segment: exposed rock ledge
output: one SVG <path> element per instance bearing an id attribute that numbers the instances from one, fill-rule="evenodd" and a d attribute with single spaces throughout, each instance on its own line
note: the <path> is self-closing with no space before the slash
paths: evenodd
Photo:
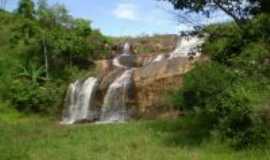
<path id="1" fill-rule="evenodd" d="M 163 60 L 159 62 L 155 62 L 135 69 L 133 76 L 134 83 L 134 87 L 132 93 L 130 97 L 129 106 L 136 111 L 136 117 L 153 118 L 167 116 L 176 116 L 180 113 L 170 110 L 170 106 L 165 106 L 164 96 L 168 90 L 181 87 L 182 83 L 182 78 L 184 74 L 191 70 L 194 63 L 201 60 L 201 58 L 193 59 L 193 60 L 186 58 L 175 58 L 168 60 Z M 103 73 L 100 84 L 99 91 L 99 97 L 103 97 L 110 83 L 123 72 L 123 70 L 112 67 L 111 63 L 108 59 L 108 61 L 99 61 L 98 64 L 99 71 Z M 102 101 L 100 98 L 100 104 Z"/>
<path id="2" fill-rule="evenodd" d="M 163 113 L 165 108 L 166 111 L 170 110 L 170 106 L 166 106 L 165 100 L 165 95 L 167 91 L 171 89 L 180 87 L 182 84 L 182 78 L 185 73 L 192 69 L 192 65 L 194 61 L 192 61 L 186 58 L 176 58 L 174 59 L 161 61 L 156 63 L 153 63 L 144 67 L 136 69 L 134 73 L 134 87 L 135 85 L 134 105 L 139 113 L 139 115 L 147 116 L 151 116 L 155 117 L 155 114 Z"/>

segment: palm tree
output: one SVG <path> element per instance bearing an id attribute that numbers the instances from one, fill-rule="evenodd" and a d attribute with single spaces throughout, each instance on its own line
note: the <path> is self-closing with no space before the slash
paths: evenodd
<path id="1" fill-rule="evenodd" d="M 18 75 L 20 77 L 26 78 L 31 80 L 32 82 L 32 83 L 36 84 L 40 81 L 44 81 L 48 79 L 45 76 L 44 78 L 44 74 L 45 72 L 44 67 L 38 67 L 34 65 L 30 65 L 30 67 L 19 66 L 20 72 Z"/>

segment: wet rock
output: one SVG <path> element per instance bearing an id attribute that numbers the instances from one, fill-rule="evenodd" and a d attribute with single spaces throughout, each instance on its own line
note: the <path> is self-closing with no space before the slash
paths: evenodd
<path id="1" fill-rule="evenodd" d="M 99 90 L 103 91 L 107 89 L 112 82 L 124 72 L 124 69 L 120 68 L 117 68 L 112 71 L 103 76 L 100 82 L 99 89 Z"/>

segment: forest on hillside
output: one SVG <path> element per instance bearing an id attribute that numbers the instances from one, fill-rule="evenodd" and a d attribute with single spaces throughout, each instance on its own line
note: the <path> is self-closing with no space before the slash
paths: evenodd
<path id="1" fill-rule="evenodd" d="M 104 36 L 97 30 L 93 29 L 90 25 L 90 21 L 83 19 L 73 18 L 64 5 L 57 4 L 52 6 L 48 5 L 47 0 L 41 0 L 37 3 L 27 0 L 22 0 L 15 11 L 11 12 L 0 10 L 0 25 L 1 29 L 0 44 L 0 77 L 1 81 L 0 90 L 1 103 L 4 103 L 20 111 L 25 112 L 44 114 L 50 113 L 54 114 L 62 101 L 65 91 L 66 85 L 76 77 L 83 74 L 88 75 L 93 74 L 94 70 L 88 69 L 94 66 L 94 59 L 105 57 L 108 53 L 110 43 L 110 39 Z"/>

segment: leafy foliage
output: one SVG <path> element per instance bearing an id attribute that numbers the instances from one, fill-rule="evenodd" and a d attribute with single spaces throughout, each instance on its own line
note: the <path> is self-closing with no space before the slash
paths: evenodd
<path id="1" fill-rule="evenodd" d="M 230 24 L 210 26 L 204 30 L 210 34 L 208 41 L 204 45 L 203 52 L 210 55 L 212 60 L 216 61 L 220 63 L 234 68 L 241 69 L 241 71 L 250 74 L 263 74 L 263 76 L 267 76 L 267 68 L 269 68 L 268 60 L 270 55 L 270 49 L 267 44 L 270 42 L 269 38 L 270 34 L 269 26 L 270 24 L 270 20 L 268 15 L 260 15 L 248 23 L 244 26 L 243 30 L 239 30 L 234 24 Z"/>
<path id="2" fill-rule="evenodd" d="M 255 15 L 263 13 L 270 13 L 269 3 L 270 3 L 268 0 L 225 0 L 227 1 L 221 0 L 169 0 L 164 0 L 162 1 L 167 1 L 171 3 L 174 7 L 175 9 L 180 10 L 185 10 L 198 13 L 202 13 L 208 16 L 217 10 L 220 10 L 235 20 L 239 25 L 244 21 L 250 18 L 251 15 Z"/>
<path id="3" fill-rule="evenodd" d="M 110 45 L 108 38 L 104 36 L 98 31 L 93 29 L 88 20 L 72 18 L 65 6 L 58 4 L 52 6 L 48 5 L 47 0 L 41 0 L 36 3 L 30 0 L 20 0 L 18 7 L 14 13 L 4 11 L 0 11 L 0 78 L 0 100 L 10 102 L 19 111 L 39 113 L 41 114 L 48 113 L 56 114 L 56 109 L 62 103 L 65 86 L 72 80 L 74 80 L 74 74 L 81 75 L 94 67 L 92 61 L 98 58 L 106 56 L 109 50 L 105 47 Z M 73 69 L 76 68 L 76 72 L 72 73 Z"/>
<path id="4" fill-rule="evenodd" d="M 36 113 L 45 114 L 52 113 L 52 114 L 56 113 L 58 105 L 61 105 L 56 103 L 57 101 L 59 104 L 59 99 L 63 98 L 64 90 L 63 85 L 59 85 L 63 87 L 62 88 L 56 83 L 47 83 L 42 85 L 34 84 L 28 81 L 24 81 L 17 80 L 13 81 L 9 89 L 10 90 L 9 95 L 7 95 L 10 100 L 15 106 L 15 108 L 19 111 L 27 112 L 29 113 L 33 112 Z"/>
<path id="5" fill-rule="evenodd" d="M 246 77 L 242 77 L 242 75 L 229 69 L 225 66 L 215 63 L 208 64 L 203 64 L 198 66 L 184 77 L 184 87 L 178 91 L 174 96 L 176 97 L 178 105 L 180 104 L 184 110 L 191 115 L 195 114 L 197 118 L 193 119 L 201 122 L 201 125 L 196 129 L 204 128 L 208 128 L 209 132 L 216 131 L 222 137 L 230 141 L 232 145 L 238 148 L 246 147 L 253 144 L 264 143 L 267 136 L 267 132 L 265 127 L 263 118 L 259 113 L 258 105 L 265 102 L 267 99 L 266 93 L 270 91 L 262 87 L 260 82 Z"/>
<path id="6" fill-rule="evenodd" d="M 267 129 L 267 122 L 262 113 L 264 109 L 262 106 L 269 102 L 270 93 L 269 60 L 270 53 L 269 44 L 269 16 L 267 15 L 260 15 L 245 24 L 241 30 L 235 24 L 231 23 L 212 25 L 203 30 L 210 35 L 203 46 L 203 52 L 208 54 L 211 60 L 208 64 L 201 64 L 197 66 L 190 72 L 185 75 L 183 87 L 176 92 L 173 97 L 175 103 L 179 106 L 191 116 L 194 115 L 194 121 L 198 121 L 202 124 L 196 129 L 207 128 L 209 133 L 217 133 L 223 139 L 238 149 L 251 146 L 255 144 L 260 144 L 265 143 L 269 136 Z"/>
<path id="7" fill-rule="evenodd" d="M 34 15 L 34 2 L 33 4 L 32 0 L 20 0 L 19 3 L 19 5 L 17 11 L 18 14 L 23 16 L 23 17 L 32 19 Z"/>

